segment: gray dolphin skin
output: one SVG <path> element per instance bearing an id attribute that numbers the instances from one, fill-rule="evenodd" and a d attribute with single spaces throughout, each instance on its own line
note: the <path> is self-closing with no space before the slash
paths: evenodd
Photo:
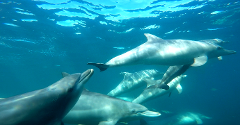
<path id="1" fill-rule="evenodd" d="M 156 86 L 157 87 L 167 90 L 169 89 L 169 86 L 167 84 L 172 81 L 172 80 L 178 76 L 183 74 L 191 65 L 192 64 L 185 64 L 187 65 L 183 65 L 171 66 L 169 67 L 163 76 L 163 78 L 162 78 L 160 83 L 159 84 L 155 84 Z"/>
<path id="2" fill-rule="evenodd" d="M 146 85 L 145 81 L 143 80 L 146 78 L 153 78 L 153 77 L 162 75 L 163 74 L 154 69 L 150 69 L 148 70 L 144 70 L 132 73 L 124 72 L 120 73 L 123 74 L 124 74 L 124 78 L 115 89 L 111 90 L 107 95 L 112 96 L 117 96 L 132 90 L 140 87 Z"/>
<path id="3" fill-rule="evenodd" d="M 175 88 L 177 89 L 179 94 L 182 92 L 182 88 L 180 84 L 180 83 L 182 79 L 183 78 L 187 76 L 185 75 L 182 75 L 178 76 L 169 83 L 168 84 L 169 88 L 168 90 L 162 89 L 158 87 L 154 86 L 155 87 L 149 87 L 144 90 L 137 98 L 132 101 L 133 103 L 137 103 L 141 104 L 156 98 L 167 94 L 171 94 L 171 93 Z M 161 80 L 153 80 L 149 79 L 145 81 L 148 83 L 151 84 L 159 84 Z"/>
<path id="4" fill-rule="evenodd" d="M 95 125 L 114 125 L 118 122 L 127 122 L 133 120 L 139 120 L 140 118 L 147 117 L 155 117 L 160 116 L 160 113 L 158 112 L 149 111 L 145 106 L 122 100 L 98 93 L 91 92 L 86 90 L 84 90 L 78 101 L 74 107 L 70 110 L 68 114 L 64 117 L 63 122 L 69 124 L 74 124 Z"/>
<path id="5" fill-rule="evenodd" d="M 89 62 L 88 65 L 93 65 L 97 67 L 102 71 L 106 70 L 107 68 L 112 67 L 132 65 L 140 64 L 153 65 L 167 65 L 172 66 L 179 65 L 192 64 L 192 66 L 200 66 L 206 63 L 209 57 L 210 58 L 214 58 L 232 54 L 236 53 L 236 51 L 231 50 L 227 50 L 216 44 L 217 42 L 213 42 L 214 40 L 213 39 L 207 40 L 198 41 L 178 39 L 164 40 L 158 37 L 151 34 L 144 34 L 147 38 L 147 42 L 123 54 L 113 58 L 104 64 L 105 63 L 99 63 Z"/>
<path id="6" fill-rule="evenodd" d="M 62 119 L 76 103 L 82 92 L 84 85 L 89 79 L 93 73 L 93 69 L 89 69 L 82 73 L 77 73 L 69 75 L 61 79 L 55 83 L 43 89 L 38 90 L 20 95 L 3 99 L 0 100 L 0 124 L 3 125 L 56 125 L 63 124 L 61 121 Z"/>

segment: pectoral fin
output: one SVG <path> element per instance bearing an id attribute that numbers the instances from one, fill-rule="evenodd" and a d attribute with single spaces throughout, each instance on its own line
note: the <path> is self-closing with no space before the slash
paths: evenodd
<path id="1" fill-rule="evenodd" d="M 180 95 L 182 92 L 182 88 L 180 84 L 179 83 L 176 87 L 177 90 Z"/>
<path id="2" fill-rule="evenodd" d="M 194 59 L 194 63 L 190 66 L 199 66 L 203 65 L 207 62 L 208 58 L 207 56 L 200 56 L 195 58 Z"/>
<path id="3" fill-rule="evenodd" d="M 115 125 L 117 122 L 118 121 L 112 120 L 108 121 L 102 121 L 97 125 Z"/>

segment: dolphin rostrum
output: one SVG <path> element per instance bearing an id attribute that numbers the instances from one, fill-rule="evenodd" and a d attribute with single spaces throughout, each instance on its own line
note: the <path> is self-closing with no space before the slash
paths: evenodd
<path id="1" fill-rule="evenodd" d="M 38 90 L 20 95 L 3 99 L 0 100 L 0 124 L 3 125 L 58 125 L 63 124 L 61 121 L 62 119 L 76 103 L 82 92 L 84 85 L 89 79 L 93 75 L 93 70 L 89 69 L 83 73 L 77 73 L 69 75 L 61 79 L 55 83 L 43 89 Z"/>
<path id="2" fill-rule="evenodd" d="M 154 65 L 167 65 L 171 66 L 178 65 L 192 64 L 192 66 L 200 66 L 206 63 L 209 57 L 210 58 L 214 58 L 219 57 L 217 58 L 221 59 L 221 56 L 228 55 L 236 53 L 236 51 L 231 50 L 227 50 L 218 45 L 217 46 L 218 41 L 215 40 L 217 39 L 212 39 L 197 41 L 190 40 L 176 39 L 164 40 L 158 37 L 151 34 L 146 33 L 144 34 L 147 38 L 147 42 L 121 55 L 115 57 L 105 63 L 97 63 L 89 62 L 88 65 L 93 65 L 97 67 L 102 71 L 106 70 L 107 68 L 112 67 L 131 65 L 141 64 Z M 212 42 L 215 41 L 217 42 Z"/>

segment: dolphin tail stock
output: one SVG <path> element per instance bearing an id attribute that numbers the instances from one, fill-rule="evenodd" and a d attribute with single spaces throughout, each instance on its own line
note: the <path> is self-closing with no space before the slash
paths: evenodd
<path id="1" fill-rule="evenodd" d="M 99 71 L 105 71 L 109 66 L 105 64 L 101 63 L 96 63 L 91 62 L 87 63 L 87 65 L 91 65 L 95 66 L 101 70 Z"/>

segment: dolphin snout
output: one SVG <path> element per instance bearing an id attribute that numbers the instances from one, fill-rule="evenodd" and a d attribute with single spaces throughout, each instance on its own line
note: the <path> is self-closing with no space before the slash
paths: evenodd
<path id="1" fill-rule="evenodd" d="M 80 82 L 85 83 L 89 80 L 92 75 L 93 75 L 94 71 L 93 69 L 89 69 L 87 70 L 81 74 L 81 75 L 80 79 L 79 84 Z"/>
<path id="2" fill-rule="evenodd" d="M 157 117 L 161 115 L 159 112 L 149 111 L 144 111 L 146 112 L 142 112 L 141 115 L 149 117 Z"/>
<path id="3" fill-rule="evenodd" d="M 233 50 L 225 50 L 225 52 L 227 52 L 229 54 L 235 54 L 237 52 Z"/>
<path id="4" fill-rule="evenodd" d="M 237 52 L 233 50 L 232 49 L 232 54 L 235 54 Z"/>

